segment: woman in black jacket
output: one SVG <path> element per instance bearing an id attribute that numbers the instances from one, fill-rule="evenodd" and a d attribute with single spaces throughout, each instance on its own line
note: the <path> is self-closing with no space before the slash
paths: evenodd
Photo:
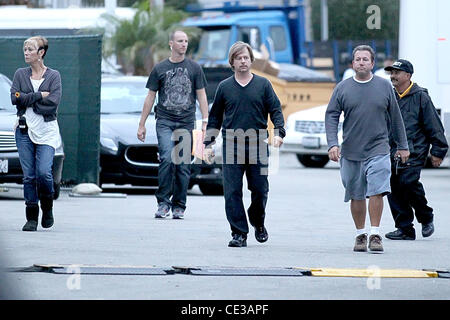
<path id="1" fill-rule="evenodd" d="M 27 221 L 22 230 L 27 231 L 36 231 L 38 222 L 39 210 L 39 201 L 42 209 L 41 224 L 43 228 L 49 228 L 54 224 L 53 211 L 53 181 L 52 168 L 55 151 L 62 143 L 56 118 L 57 110 L 61 97 L 61 80 L 59 72 L 44 65 L 44 60 L 48 47 L 48 42 L 46 38 L 39 36 L 35 36 L 24 41 L 23 49 L 25 61 L 30 67 L 20 68 L 15 72 L 11 89 L 11 98 L 12 104 L 16 105 L 18 120 L 15 127 L 15 135 L 20 161 L 24 176 L 23 182 Z"/>

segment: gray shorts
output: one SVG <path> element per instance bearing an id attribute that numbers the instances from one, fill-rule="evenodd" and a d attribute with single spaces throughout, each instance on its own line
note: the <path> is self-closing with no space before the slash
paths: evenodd
<path id="1" fill-rule="evenodd" d="M 390 155 L 378 155 L 363 161 L 353 161 L 341 157 L 340 166 L 341 179 L 345 189 L 345 194 L 344 201 L 347 202 L 352 199 L 355 200 L 363 200 L 371 196 L 382 194 L 383 196 L 391 192 L 390 185 L 391 168 Z"/>

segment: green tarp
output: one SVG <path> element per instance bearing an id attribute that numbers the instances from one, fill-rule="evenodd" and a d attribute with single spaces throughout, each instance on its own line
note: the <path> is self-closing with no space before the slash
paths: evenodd
<path id="1" fill-rule="evenodd" d="M 100 99 L 102 35 L 75 35 L 73 36 L 47 36 L 49 47 L 45 60 L 45 65 L 60 72 L 62 80 L 62 98 L 58 113 L 58 121 L 64 146 L 65 157 L 62 181 L 71 184 L 89 182 L 99 184 L 99 150 L 100 128 Z M 23 41 L 29 37 L 19 36 L 0 36 L 0 72 L 12 79 L 16 68 L 28 66 L 24 61 L 23 50 Z"/>

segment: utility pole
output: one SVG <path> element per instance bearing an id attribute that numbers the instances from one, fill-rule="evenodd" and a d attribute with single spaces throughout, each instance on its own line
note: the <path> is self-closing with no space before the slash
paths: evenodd
<path id="1" fill-rule="evenodd" d="M 149 0 L 149 5 L 150 9 L 154 7 L 155 8 L 163 9 L 164 5 L 164 0 Z"/>
<path id="2" fill-rule="evenodd" d="M 114 14 L 117 7 L 117 0 L 105 0 L 105 4 L 106 12 L 109 14 Z"/>
<path id="3" fill-rule="evenodd" d="M 313 39 L 313 33 L 311 15 L 312 10 L 311 9 L 311 0 L 304 0 L 303 4 L 304 4 L 305 25 L 305 40 L 308 41 L 312 41 Z"/>
<path id="4" fill-rule="evenodd" d="M 327 0 L 321 0 L 321 40 L 323 41 L 327 41 L 329 36 L 328 31 L 328 5 Z"/>

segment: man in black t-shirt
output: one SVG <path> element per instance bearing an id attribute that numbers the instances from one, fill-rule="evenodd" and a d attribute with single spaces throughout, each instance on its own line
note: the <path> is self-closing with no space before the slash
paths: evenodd
<path id="1" fill-rule="evenodd" d="M 158 93 L 158 101 L 156 107 L 156 129 L 160 162 L 158 173 L 158 189 L 155 195 L 159 206 L 154 218 L 165 218 L 169 216 L 170 209 L 172 209 L 172 218 L 177 219 L 183 219 L 186 206 L 187 192 L 190 176 L 190 155 L 174 154 L 172 158 L 172 151 L 176 145 L 172 138 L 177 141 L 177 137 L 181 137 L 179 143 L 183 142 L 184 137 L 191 139 L 195 121 L 196 101 L 198 99 L 203 119 L 202 129 L 205 133 L 208 115 L 208 108 L 206 94 L 206 80 L 202 68 L 195 62 L 185 57 L 188 44 L 188 38 L 185 32 L 177 30 L 171 34 L 169 44 L 171 51 L 171 57 L 155 65 L 150 75 L 146 87 L 150 90 L 145 100 L 137 134 L 138 139 L 144 142 L 146 134 L 145 123 L 155 101 L 156 93 Z M 181 148 L 181 152 L 187 151 Z M 179 159 L 189 159 L 185 161 Z"/>
<path id="2" fill-rule="evenodd" d="M 275 129 L 273 143 L 274 148 L 281 146 L 285 133 L 283 116 L 280 103 L 270 83 L 267 79 L 251 73 L 251 65 L 254 59 L 251 47 L 247 44 L 239 41 L 230 48 L 229 57 L 229 62 L 235 74 L 224 80 L 218 85 L 208 121 L 207 132 L 204 142 L 206 146 L 204 157 L 206 162 L 212 162 L 213 154 L 211 146 L 221 127 L 223 139 L 223 178 L 226 216 L 230 224 L 233 239 L 229 242 L 229 247 L 245 247 L 249 230 L 245 211 L 242 199 L 243 176 L 246 172 L 248 187 L 251 192 L 251 204 L 248 210 L 249 222 L 255 229 L 255 237 L 258 242 L 265 242 L 269 238 L 264 223 L 268 189 L 268 143 L 267 122 L 269 113 Z"/>

